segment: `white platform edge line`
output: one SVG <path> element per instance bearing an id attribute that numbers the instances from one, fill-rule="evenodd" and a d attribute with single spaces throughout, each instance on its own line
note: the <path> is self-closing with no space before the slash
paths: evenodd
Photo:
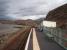
<path id="1" fill-rule="evenodd" d="M 40 48 L 37 38 L 35 28 L 33 28 L 33 50 L 40 50 Z"/>
<path id="2" fill-rule="evenodd" d="M 32 31 L 32 28 L 31 30 L 28 37 L 25 48 L 24 50 L 28 50 L 28 47 L 31 35 Z"/>

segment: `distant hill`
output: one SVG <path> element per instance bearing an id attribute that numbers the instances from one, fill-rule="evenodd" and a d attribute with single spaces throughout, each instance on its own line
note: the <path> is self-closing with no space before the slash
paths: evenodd
<path id="1" fill-rule="evenodd" d="M 65 4 L 49 12 L 46 18 L 46 20 L 53 20 L 51 21 L 62 20 L 60 19 L 64 20 L 67 20 L 67 4 Z"/>
<path id="2" fill-rule="evenodd" d="M 0 20 L 0 23 L 5 24 L 15 24 L 22 25 L 33 26 L 33 27 L 37 26 L 37 23 L 33 20 L 28 20 L 30 19 L 26 20 L 14 20 L 16 21 L 10 20 Z"/>
<path id="3" fill-rule="evenodd" d="M 65 4 L 49 12 L 47 16 L 46 20 L 52 21 L 56 21 L 58 27 L 64 27 L 66 28 L 67 27 L 67 4 Z M 65 26 L 66 26 L 66 27 L 65 27 Z"/>

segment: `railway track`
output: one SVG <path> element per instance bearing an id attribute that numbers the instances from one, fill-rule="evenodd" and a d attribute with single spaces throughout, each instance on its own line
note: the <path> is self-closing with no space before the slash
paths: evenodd
<path id="1" fill-rule="evenodd" d="M 31 29 L 32 28 L 26 28 L 23 30 L 21 30 L 16 33 L 17 34 L 10 38 L 9 39 L 5 45 L 4 48 L 0 49 L 3 50 L 24 50 L 25 46 L 29 33 Z"/>

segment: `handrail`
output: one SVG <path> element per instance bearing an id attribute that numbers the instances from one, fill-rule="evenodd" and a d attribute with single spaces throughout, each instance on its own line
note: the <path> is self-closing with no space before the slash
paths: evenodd
<path id="1" fill-rule="evenodd" d="M 31 30 L 28 37 L 25 48 L 24 50 L 28 50 L 28 48 L 29 44 L 32 31 L 32 28 Z"/>

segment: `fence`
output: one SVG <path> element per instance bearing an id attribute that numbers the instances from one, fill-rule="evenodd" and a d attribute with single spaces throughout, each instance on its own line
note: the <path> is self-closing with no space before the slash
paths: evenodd
<path id="1" fill-rule="evenodd" d="M 43 28 L 46 35 L 49 34 L 53 36 L 54 38 L 54 42 L 55 40 L 58 44 L 66 49 L 67 49 L 67 29 L 55 28 L 51 28 L 45 27 Z"/>

